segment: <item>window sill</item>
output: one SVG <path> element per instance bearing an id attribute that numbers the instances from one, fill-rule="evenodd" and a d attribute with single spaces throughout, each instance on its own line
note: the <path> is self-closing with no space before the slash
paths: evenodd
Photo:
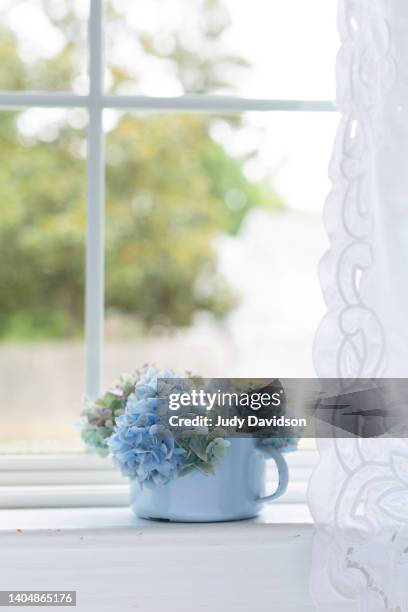
<path id="1" fill-rule="evenodd" d="M 3 589 L 20 589 L 77 590 L 78 610 L 87 611 L 140 610 L 144 612 L 231 611 L 237 612 L 277 610 L 302 612 L 314 609 L 309 594 L 308 585 L 313 528 L 307 509 L 303 504 L 270 504 L 257 520 L 214 524 L 176 524 L 136 520 L 128 508 L 78 508 L 1 510 L 0 515 L 1 544 L 0 555 Z"/>
<path id="2" fill-rule="evenodd" d="M 93 507 L 81 508 L 62 507 L 58 508 L 32 508 L 4 509 L 0 510 L 0 533 L 18 531 L 48 531 L 53 530 L 66 531 L 78 529 L 84 530 L 99 529 L 132 528 L 141 526 L 145 529 L 170 530 L 177 524 L 139 519 L 135 517 L 129 507 Z M 312 524 L 312 519 L 306 504 L 279 503 L 275 502 L 265 506 L 257 519 L 246 521 L 237 522 L 236 525 L 257 525 L 266 526 L 275 524 Z M 186 526 L 191 526 L 197 529 L 201 528 L 199 524 L 182 524 Z"/>

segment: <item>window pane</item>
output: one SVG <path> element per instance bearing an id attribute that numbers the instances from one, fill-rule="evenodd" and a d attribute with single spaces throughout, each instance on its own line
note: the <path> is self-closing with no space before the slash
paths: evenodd
<path id="1" fill-rule="evenodd" d="M 119 114 L 109 111 L 105 118 L 107 137 L 107 243 L 105 384 L 109 384 L 122 372 L 131 370 L 147 362 L 177 370 L 186 369 L 206 376 L 313 376 L 311 350 L 314 333 L 325 310 L 317 278 L 317 263 L 327 246 L 320 215 L 329 189 L 327 170 L 337 119 L 335 113 L 247 113 L 241 118 L 194 114 Z"/>
<path id="2" fill-rule="evenodd" d="M 85 212 L 85 134 L 86 114 L 79 110 L 32 110 L 20 113 L 0 112 L 0 195 L 0 452 L 61 451 L 81 448 L 74 425 L 81 406 L 84 386 L 83 334 L 84 246 L 86 217 Z"/>
<path id="3" fill-rule="evenodd" d="M 210 93 L 222 94 L 229 93 L 250 97 L 279 98 L 334 99 L 334 77 L 335 55 L 339 45 L 336 30 L 336 0 L 286 0 L 282 1 L 248 0 L 107 0 L 107 63 L 106 86 L 109 91 L 150 95 L 171 95 Z"/>
<path id="4" fill-rule="evenodd" d="M 0 0 L 0 90 L 63 90 L 86 94 L 87 86 L 87 67 L 86 36 L 89 5 L 89 0 Z"/>

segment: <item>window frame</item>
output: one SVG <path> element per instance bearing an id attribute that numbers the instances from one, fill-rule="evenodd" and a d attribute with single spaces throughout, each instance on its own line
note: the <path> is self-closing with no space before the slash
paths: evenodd
<path id="1" fill-rule="evenodd" d="M 253 111 L 330 112 L 336 110 L 333 102 L 328 100 L 278 99 L 265 99 L 210 95 L 185 95 L 177 97 L 160 97 L 106 94 L 104 90 L 104 0 L 91 0 L 88 27 L 88 94 L 83 95 L 67 92 L 0 91 L 0 111 L 28 108 L 81 108 L 88 111 L 87 155 L 87 218 L 85 308 L 86 397 L 93 398 L 99 396 L 102 386 L 102 373 L 104 306 L 105 245 L 105 166 L 103 113 L 105 109 L 177 112 L 238 113 Z M 42 500 L 41 505 L 70 504 L 69 500 L 88 505 L 123 505 L 123 490 L 119 493 L 110 489 L 124 486 L 121 477 L 113 479 L 113 466 L 86 452 L 82 454 L 0 456 L 0 507 L 10 507 L 11 494 L 18 494 L 14 507 L 36 505 Z M 299 467 L 310 464 L 316 453 L 312 451 L 300 451 L 294 463 Z M 59 475 L 61 487 L 71 487 L 70 491 L 60 491 L 50 475 Z M 17 473 L 21 473 L 17 481 L 24 484 L 31 475 L 35 483 L 31 485 L 15 484 Z M 88 488 L 90 484 L 106 488 L 98 492 L 81 490 Z M 36 492 L 30 489 L 39 486 Z"/>
<path id="2" fill-rule="evenodd" d="M 129 481 L 114 468 L 112 461 L 87 453 L 82 454 L 30 455 L 0 455 L 0 509 L 24 508 L 63 507 L 120 507 L 129 505 Z M 314 450 L 300 450 L 287 455 L 290 477 L 288 492 L 273 503 L 293 504 L 305 503 L 309 477 L 318 462 L 318 453 Z M 266 468 L 266 490 L 273 490 L 276 486 L 274 461 L 270 460 Z"/>

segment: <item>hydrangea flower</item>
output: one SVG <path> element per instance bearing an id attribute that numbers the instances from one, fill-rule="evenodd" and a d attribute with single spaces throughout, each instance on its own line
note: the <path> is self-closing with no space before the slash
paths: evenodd
<path id="1" fill-rule="evenodd" d="M 108 441 L 108 445 L 115 462 L 121 470 L 124 475 L 137 480 L 144 485 L 165 484 L 175 477 L 185 461 L 186 450 L 176 445 L 172 433 L 160 424 L 158 413 L 157 380 L 158 376 L 169 378 L 175 374 L 167 371 L 159 373 L 154 368 L 150 368 L 140 379 L 136 384 L 134 391 L 128 398 L 125 412 L 116 421 L 115 431 Z"/>
<path id="2" fill-rule="evenodd" d="M 230 443 L 220 436 L 220 431 L 207 431 L 205 435 L 190 435 L 176 441 L 173 435 L 160 421 L 158 405 L 157 378 L 178 378 L 172 371 L 159 372 L 153 368 L 149 368 L 135 385 L 134 391 L 128 398 L 124 414 L 117 419 L 114 432 L 108 441 L 108 446 L 115 462 L 125 476 L 138 481 L 143 485 L 149 486 L 168 483 L 175 477 L 184 475 L 196 469 L 207 474 L 213 473 L 215 465 L 222 459 Z"/>

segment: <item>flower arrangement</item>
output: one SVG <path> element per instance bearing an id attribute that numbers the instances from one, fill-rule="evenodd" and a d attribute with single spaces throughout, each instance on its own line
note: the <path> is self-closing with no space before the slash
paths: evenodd
<path id="1" fill-rule="evenodd" d="M 115 463 L 123 474 L 145 486 L 153 486 L 159 484 L 166 484 L 176 477 L 185 475 L 194 469 L 208 474 L 213 473 L 216 466 L 224 455 L 229 445 L 220 429 L 205 430 L 198 435 L 191 434 L 176 440 L 171 432 L 160 423 L 158 408 L 157 379 L 176 377 L 172 371 L 159 371 L 152 367 L 146 366 L 131 375 L 125 375 L 106 393 L 94 402 L 87 402 L 79 426 L 82 438 L 86 445 L 103 456 L 111 454 Z"/>

